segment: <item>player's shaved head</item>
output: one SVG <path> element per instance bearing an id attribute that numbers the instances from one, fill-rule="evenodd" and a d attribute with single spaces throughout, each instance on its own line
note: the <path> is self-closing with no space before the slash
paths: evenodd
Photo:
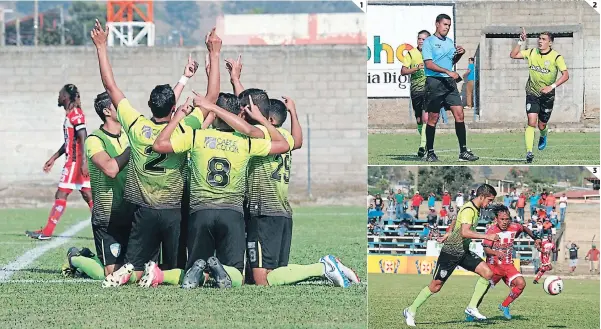
<path id="1" fill-rule="evenodd" d="M 239 102 L 241 107 L 250 107 L 250 103 L 249 96 L 251 97 L 253 102 L 259 109 L 265 118 L 268 118 L 270 103 L 269 98 L 267 94 L 264 90 L 254 88 L 250 88 L 243 91 L 238 95 Z M 253 120 L 248 120 L 253 124 L 258 123 Z"/>
<path id="2" fill-rule="evenodd" d="M 281 101 L 277 99 L 270 99 L 269 118 L 272 122 L 275 127 L 280 127 L 284 123 L 287 118 L 288 111 L 285 104 Z"/>
<path id="3" fill-rule="evenodd" d="M 234 94 L 228 93 L 219 93 L 218 100 L 217 98 L 216 105 L 233 114 L 238 115 L 240 114 L 241 110 L 238 98 Z M 224 131 L 234 131 L 225 121 L 221 120 L 221 118 L 217 117 L 214 122 L 214 125 L 216 129 Z"/>
<path id="4" fill-rule="evenodd" d="M 159 118 L 164 118 L 170 116 L 174 107 L 176 103 L 175 95 L 172 88 L 168 83 L 163 85 L 158 85 L 152 90 L 148 104 L 154 117 Z"/>
<path id="5" fill-rule="evenodd" d="M 109 94 L 105 91 L 104 93 L 98 94 L 94 100 L 94 107 L 97 114 L 103 122 L 106 122 L 106 117 L 105 110 L 109 111 L 110 113 L 110 108 L 112 104 Z"/>

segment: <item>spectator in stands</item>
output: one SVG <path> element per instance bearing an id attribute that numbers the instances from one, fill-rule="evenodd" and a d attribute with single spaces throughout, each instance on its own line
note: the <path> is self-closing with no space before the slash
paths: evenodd
<path id="1" fill-rule="evenodd" d="M 413 197 L 412 198 L 412 208 L 415 212 L 414 218 L 419 219 L 419 208 L 421 204 L 424 200 L 419 191 L 416 191 Z"/>
<path id="2" fill-rule="evenodd" d="M 549 218 L 554 227 L 555 227 L 559 228 L 558 224 L 558 215 L 556 209 L 556 207 L 553 207 L 551 213 L 549 214 Z"/>
<path id="3" fill-rule="evenodd" d="M 506 193 L 503 200 L 504 205 L 509 208 L 511 205 L 512 198 L 510 194 L 511 193 Z"/>
<path id="4" fill-rule="evenodd" d="M 435 196 L 434 192 L 430 192 L 428 199 L 428 208 L 432 208 L 435 207 L 436 198 L 436 194 Z"/>
<path id="5" fill-rule="evenodd" d="M 532 192 L 530 196 L 529 203 L 530 201 L 530 216 L 532 216 L 536 211 L 538 203 L 539 203 L 540 195 L 539 195 L 534 192 Z"/>
<path id="6" fill-rule="evenodd" d="M 519 194 L 518 194 L 516 189 L 514 188 L 511 193 L 512 200 L 511 207 L 511 208 L 515 209 L 517 205 L 517 203 L 519 199 Z"/>
<path id="7" fill-rule="evenodd" d="M 570 241 L 569 240 L 566 246 L 566 249 L 564 253 L 564 260 L 570 259 L 569 258 L 569 249 L 571 246 L 572 242 Z"/>
<path id="8" fill-rule="evenodd" d="M 545 188 L 540 196 L 539 203 L 540 206 L 545 207 L 546 207 L 546 199 L 548 195 L 548 194 Z"/>
<path id="9" fill-rule="evenodd" d="M 461 208 L 465 202 L 462 191 L 457 193 L 459 194 L 457 195 L 455 200 L 457 209 Z"/>
<path id="10" fill-rule="evenodd" d="M 524 220 L 525 211 L 524 210 L 526 203 L 526 195 L 525 197 L 524 193 L 521 193 L 518 198 L 516 205 L 518 216 L 521 220 Z"/>
<path id="11" fill-rule="evenodd" d="M 429 240 L 436 240 L 441 237 L 441 234 L 437 224 L 435 223 L 432 228 L 429 235 Z"/>
<path id="12" fill-rule="evenodd" d="M 419 235 L 419 241 L 422 242 L 426 241 L 428 238 L 430 234 L 430 229 L 428 223 L 424 224 L 424 228 L 420 234 Z"/>
<path id="13" fill-rule="evenodd" d="M 396 203 L 396 217 L 397 219 L 401 219 L 403 218 L 404 210 L 404 202 L 405 196 L 401 189 L 398 189 L 397 193 L 394 195 Z"/>
<path id="14" fill-rule="evenodd" d="M 465 91 L 466 89 L 465 98 L 466 105 L 463 110 L 471 110 L 473 107 L 473 95 L 474 87 L 475 73 L 475 69 L 474 58 L 470 57 L 468 60 L 468 67 L 467 71 L 463 74 L 463 79 L 465 82 Z"/>
<path id="15" fill-rule="evenodd" d="M 588 252 L 584 260 L 588 260 L 589 262 L 590 273 L 592 274 L 597 273 L 598 275 L 599 271 L 599 256 L 600 252 L 599 251 L 596 247 L 597 246 L 593 244 L 591 249 Z"/>
<path id="16" fill-rule="evenodd" d="M 566 214 L 568 198 L 566 196 L 564 192 L 560 198 L 560 224 L 562 224 L 564 222 L 565 218 L 565 214 Z"/>
<path id="17" fill-rule="evenodd" d="M 548 215 L 549 215 L 555 206 L 556 202 L 556 198 L 553 194 L 553 192 L 549 192 L 548 196 L 546 197 L 545 204 L 546 210 Z"/>
<path id="18" fill-rule="evenodd" d="M 533 244 L 531 245 L 532 259 L 532 263 L 534 268 L 534 272 L 535 274 L 538 273 L 538 270 L 540 266 L 540 252 L 537 247 L 537 246 Z"/>
<path id="19" fill-rule="evenodd" d="M 404 222 L 399 225 L 398 232 L 399 236 L 401 236 L 401 237 L 405 235 L 409 228 L 408 229 L 408 224 L 405 222 Z"/>
<path id="20" fill-rule="evenodd" d="M 558 254 L 560 249 L 557 246 L 556 248 L 552 250 L 552 265 L 555 266 L 558 258 Z M 552 239 L 555 240 L 555 235 L 553 235 Z"/>
<path id="21" fill-rule="evenodd" d="M 445 223 L 449 222 L 448 221 L 448 212 L 446 208 L 442 208 L 439 213 L 439 217 L 438 221 L 440 224 L 441 225 L 446 225 Z M 449 208 L 450 209 L 451 205 Z"/>
<path id="22" fill-rule="evenodd" d="M 395 211 L 395 200 L 393 195 L 392 194 L 387 197 L 387 207 L 388 217 L 391 221 L 394 217 Z"/>
<path id="23" fill-rule="evenodd" d="M 384 202 L 380 194 L 376 194 L 374 201 L 374 203 L 376 211 L 382 211 L 384 206 Z"/>
<path id="24" fill-rule="evenodd" d="M 545 208 L 539 208 L 537 212 L 537 218 L 542 221 L 546 218 L 547 218 L 547 213 Z"/>
<path id="25" fill-rule="evenodd" d="M 445 224 L 445 225 L 449 225 L 452 221 L 454 219 L 457 217 L 457 209 L 460 209 L 458 208 L 459 207 L 455 208 L 452 206 L 449 207 L 448 216 L 448 220 Z"/>
<path id="26" fill-rule="evenodd" d="M 442 198 L 442 207 L 447 209 L 450 207 L 451 203 L 451 196 L 447 190 L 445 190 L 443 195 Z"/>
<path id="27" fill-rule="evenodd" d="M 437 222 L 437 215 L 434 207 L 431 207 L 427 216 L 427 220 L 430 225 L 432 225 Z"/>
<path id="28" fill-rule="evenodd" d="M 542 225 L 543 228 L 542 233 L 544 235 L 552 235 L 552 229 L 553 225 L 550 221 L 549 219 L 545 219 Z"/>
<path id="29" fill-rule="evenodd" d="M 574 243 L 573 242 L 568 250 L 570 260 L 569 264 L 570 268 L 570 273 L 574 272 L 577 266 L 578 258 L 578 253 L 579 247 Z"/>

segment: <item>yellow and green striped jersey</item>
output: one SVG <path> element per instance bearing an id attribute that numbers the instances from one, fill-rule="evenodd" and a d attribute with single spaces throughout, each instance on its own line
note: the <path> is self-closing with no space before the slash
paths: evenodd
<path id="1" fill-rule="evenodd" d="M 424 69 L 420 69 L 411 75 L 410 91 L 413 93 L 425 93 L 425 86 L 426 78 L 425 74 Z M 416 48 L 412 48 L 403 59 L 402 65 L 409 68 L 417 68 L 419 65 L 424 63 L 423 60 L 422 53 Z"/>
<path id="2" fill-rule="evenodd" d="M 181 134 L 173 134 L 170 139 L 173 150 L 177 154 L 184 154 L 189 151 L 191 161 L 190 166 L 191 175 L 190 180 L 190 206 L 191 212 L 204 209 L 229 209 L 243 213 L 243 204 L 246 188 L 246 174 L 250 157 L 268 155 L 271 149 L 271 141 L 262 139 L 251 139 L 241 134 L 234 132 L 226 132 L 212 129 L 204 130 L 187 130 Z"/>
<path id="3" fill-rule="evenodd" d="M 469 251 L 469 247 L 472 239 L 463 238 L 460 233 L 462 224 L 471 224 L 471 231 L 476 231 L 479 219 L 479 208 L 474 205 L 472 201 L 465 203 L 458 213 L 455 225 L 452 229 L 451 233 L 445 242 L 441 251 L 453 255 L 460 256 Z"/>
<path id="4" fill-rule="evenodd" d="M 292 217 L 292 210 L 288 200 L 288 191 L 291 169 L 291 151 L 294 145 L 294 140 L 291 134 L 285 129 L 281 128 L 277 128 L 289 144 L 290 149 L 286 153 L 253 158 L 250 162 L 248 174 L 248 183 L 249 205 L 251 214 L 256 215 L 260 215 Z M 271 140 L 271 137 L 265 127 L 261 125 L 256 125 L 256 127 L 262 130 L 267 140 Z"/>
<path id="5" fill-rule="evenodd" d="M 152 145 L 160 133 L 166 126 L 168 122 L 158 122 L 146 118 L 133 108 L 127 99 L 123 99 L 118 106 L 117 112 L 119 121 L 122 125 L 129 139 L 131 149 L 130 160 L 127 173 L 127 180 L 125 188 L 125 199 L 134 204 L 155 209 L 169 209 L 180 208 L 183 195 L 184 182 L 186 177 L 186 170 L 187 154 L 158 154 L 152 150 Z M 184 124 L 180 123 L 171 136 L 177 136 L 193 129 L 187 126 L 184 120 Z M 193 112 L 195 117 L 202 123 L 202 112 L 195 109 Z"/>
<path id="6" fill-rule="evenodd" d="M 526 95 L 541 96 L 541 89 L 554 83 L 557 78 L 558 72 L 566 71 L 567 69 L 563 56 L 554 50 L 551 50 L 543 55 L 538 48 L 522 50 L 521 52 L 522 56 L 528 61 L 529 69 L 529 78 L 526 85 Z M 555 95 L 555 89 L 549 94 L 551 95 Z"/>
<path id="7" fill-rule="evenodd" d="M 92 211 L 92 223 L 98 225 L 107 225 L 111 219 L 111 215 L 115 214 L 117 215 L 126 208 L 123 198 L 123 193 L 126 180 L 126 169 L 122 170 L 115 178 L 111 178 L 103 173 L 102 170 L 96 167 L 91 160 L 94 155 L 104 151 L 112 158 L 122 154 L 128 146 L 128 137 L 122 132 L 118 135 L 114 135 L 107 131 L 101 127 L 88 136 L 85 142 L 85 150 L 87 158 L 93 201 L 94 205 Z"/>

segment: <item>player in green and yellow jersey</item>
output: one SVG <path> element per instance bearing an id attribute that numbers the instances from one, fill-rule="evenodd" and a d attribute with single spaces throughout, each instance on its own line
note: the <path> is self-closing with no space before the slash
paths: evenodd
<path id="1" fill-rule="evenodd" d="M 401 75 L 410 75 L 411 80 L 410 89 L 410 94 L 412 105 L 416 119 L 418 132 L 421 137 L 420 145 L 418 151 L 418 157 L 422 157 L 425 156 L 426 139 L 425 130 L 423 127 L 424 122 L 427 122 L 427 113 L 425 110 L 425 86 L 426 78 L 424 70 L 424 64 L 421 52 L 424 41 L 427 38 L 431 35 L 427 30 L 423 30 L 418 33 L 417 44 L 417 48 L 412 48 L 403 59 L 401 71 Z"/>
<path id="2" fill-rule="evenodd" d="M 84 273 L 93 279 L 100 280 L 124 264 L 124 257 L 127 247 L 131 227 L 132 207 L 128 203 L 123 201 L 123 191 L 125 184 L 125 171 L 130 155 L 127 136 L 122 132 L 120 124 L 117 120 L 117 114 L 107 92 L 103 92 L 97 96 L 94 102 L 95 109 L 103 124 L 85 139 L 85 150 L 89 171 L 94 206 L 92 210 L 92 227 L 97 257 L 86 249 L 70 248 L 68 252 L 68 264 L 64 265 L 62 270 L 64 275 L 69 276 L 78 270 Z"/>
<path id="3" fill-rule="evenodd" d="M 408 326 L 415 326 L 415 315 L 418 308 L 433 294 L 439 292 L 446 281 L 451 275 L 457 266 L 460 266 L 466 270 L 476 273 L 487 280 L 492 279 L 493 273 L 484 260 L 468 248 L 472 239 L 484 239 L 494 241 L 499 239 L 498 234 L 481 234 L 476 232 L 476 228 L 480 217 L 479 214 L 481 208 L 486 208 L 490 202 L 492 202 L 496 196 L 496 190 L 491 185 L 483 184 L 477 189 L 475 198 L 465 204 L 459 211 L 456 219 L 451 222 L 452 231 L 444 235 L 439 241 L 444 243 L 440 253 L 430 285 L 423 288 L 412 304 L 402 312 Z M 479 319 L 484 317 L 476 309 L 468 307 L 465 312 L 469 315 Z M 476 289 L 485 289 L 488 287 L 477 285 Z"/>
<path id="4" fill-rule="evenodd" d="M 513 59 L 527 59 L 529 68 L 529 78 L 526 85 L 526 110 L 528 119 L 528 125 L 525 132 L 525 141 L 527 153 L 526 158 L 527 163 L 531 163 L 534 157 L 533 152 L 533 148 L 535 136 L 535 131 L 537 124 L 540 131 L 540 136 L 538 146 L 538 150 L 543 150 L 547 144 L 547 125 L 553 109 L 555 94 L 555 89 L 564 83 L 569 79 L 569 73 L 563 57 L 556 51 L 551 48 L 554 40 L 554 36 L 548 32 L 541 33 L 538 38 L 538 48 L 534 48 L 521 50 L 521 45 L 526 41 L 527 37 L 526 31 L 523 27 L 520 39 L 516 45 L 512 50 L 510 56 Z M 556 81 L 559 72 L 561 72 L 561 77 Z"/>
<path id="5" fill-rule="evenodd" d="M 278 131 L 265 120 L 261 121 L 267 128 L 272 137 L 272 141 L 264 139 L 252 139 L 236 132 L 218 116 L 213 123 L 215 129 L 199 130 L 189 130 L 182 134 L 178 133 L 178 122 L 186 116 L 187 111 L 177 111 L 173 119 L 158 136 L 153 146 L 154 151 L 164 154 L 181 154 L 189 151 L 191 159 L 190 202 L 191 212 L 188 225 L 188 257 L 187 272 L 182 284 L 183 288 L 193 288 L 205 283 L 203 273 L 207 266 L 218 286 L 224 288 L 242 285 L 246 242 L 243 206 L 246 188 L 246 174 L 249 158 L 256 156 L 264 156 L 286 152 L 290 147 Z M 238 116 L 241 111 L 237 96 L 230 94 L 220 93 L 216 105 L 197 95 L 194 100 L 195 104 L 205 109 L 219 108 Z"/>
<path id="6" fill-rule="evenodd" d="M 106 42 L 108 33 L 97 20 L 91 35 L 97 50 L 101 76 L 103 84 L 117 110 L 117 117 L 129 139 L 131 151 L 124 194 L 124 199 L 136 206 L 126 257 L 127 264 L 118 271 L 107 277 L 104 284 L 108 286 L 122 285 L 129 280 L 129 276 L 134 272 L 137 278 L 141 277 L 146 263 L 156 258 L 162 245 L 163 265 L 164 270 L 176 268 L 181 218 L 181 203 L 183 195 L 186 165 L 186 154 L 158 154 L 152 150 L 152 145 L 159 134 L 169 122 L 176 103 L 176 96 L 173 89 L 168 85 L 157 85 L 151 93 L 148 104 L 153 115 L 151 119 L 146 118 L 133 108 L 121 90 L 117 87 L 108 58 Z M 191 131 L 191 128 L 178 122 L 178 129 L 174 134 L 185 134 L 186 130 Z M 194 110 L 200 124 L 206 116 L 200 111 Z M 219 42 L 215 57 L 217 66 L 221 43 Z"/>

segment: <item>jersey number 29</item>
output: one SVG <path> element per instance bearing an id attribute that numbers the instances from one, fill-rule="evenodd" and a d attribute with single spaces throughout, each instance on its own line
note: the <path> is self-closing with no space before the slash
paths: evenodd
<path id="1" fill-rule="evenodd" d="M 281 181 L 283 175 L 284 182 L 288 185 L 290 178 L 291 156 L 288 154 L 276 154 L 275 158 L 278 162 L 278 166 L 272 173 L 271 178 L 277 181 Z"/>

